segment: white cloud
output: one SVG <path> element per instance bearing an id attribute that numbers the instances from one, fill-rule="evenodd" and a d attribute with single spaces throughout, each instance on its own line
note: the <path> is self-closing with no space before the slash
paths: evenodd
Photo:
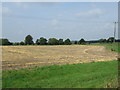
<path id="1" fill-rule="evenodd" d="M 51 21 L 53 22 L 51 23 L 54 27 L 55 26 L 59 23 L 59 21 L 55 19 Z"/>
<path id="2" fill-rule="evenodd" d="M 27 9 L 29 6 L 26 4 L 22 2 L 16 2 L 16 4 L 15 2 L 16 6 L 22 8 Z"/>
<path id="3" fill-rule="evenodd" d="M 98 17 L 103 14 L 103 11 L 101 9 L 97 8 L 98 9 L 93 9 L 86 12 L 78 13 L 77 12 L 76 16 L 83 17 L 92 17 L 90 16 L 94 17 L 97 16 Z"/>

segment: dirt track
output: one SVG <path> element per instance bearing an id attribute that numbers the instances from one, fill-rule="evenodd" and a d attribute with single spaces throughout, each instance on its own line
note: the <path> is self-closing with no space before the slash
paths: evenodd
<path id="1" fill-rule="evenodd" d="M 81 45 L 83 46 L 77 45 L 71 45 L 67 46 L 63 45 L 64 46 L 3 46 L 2 49 L 2 69 L 4 70 L 13 69 L 26 68 L 24 67 L 39 66 L 51 65 L 58 64 L 58 65 L 65 64 L 82 63 L 83 63 L 95 61 L 105 61 L 116 60 L 117 58 L 117 53 L 106 50 L 106 48 L 102 46 L 93 46 Z"/>

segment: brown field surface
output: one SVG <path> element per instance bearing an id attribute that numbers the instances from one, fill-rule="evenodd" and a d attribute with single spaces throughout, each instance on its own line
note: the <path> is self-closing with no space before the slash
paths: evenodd
<path id="1" fill-rule="evenodd" d="M 95 61 L 105 61 L 116 60 L 117 54 L 117 53 L 109 51 L 103 46 L 98 46 L 80 45 L 60 45 L 56 46 L 2 46 L 2 69 L 4 70 L 13 69 L 26 68 L 24 67 L 39 66 L 51 65 L 58 64 L 56 65 L 68 64 L 83 63 Z"/>

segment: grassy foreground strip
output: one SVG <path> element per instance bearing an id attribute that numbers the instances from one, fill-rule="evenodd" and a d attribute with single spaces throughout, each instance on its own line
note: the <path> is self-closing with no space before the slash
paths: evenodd
<path id="1" fill-rule="evenodd" d="M 78 64 L 64 65 L 57 65 L 41 67 L 28 68 L 24 69 L 14 70 L 3 71 L 3 88 L 40 88 L 92 88 L 117 87 L 117 77 L 118 73 L 117 66 L 118 65 L 117 61 L 107 61 L 105 62 L 95 62 Z"/>

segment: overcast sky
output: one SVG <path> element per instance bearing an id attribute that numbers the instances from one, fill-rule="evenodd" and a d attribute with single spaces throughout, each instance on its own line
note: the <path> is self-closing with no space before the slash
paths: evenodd
<path id="1" fill-rule="evenodd" d="M 24 3 L 18 2 L 14 3 L 13 2 L 9 3 L 2 3 L 2 13 L 3 17 L 2 18 L 2 36 L 3 38 L 7 38 L 11 41 L 13 42 L 22 41 L 24 40 L 25 36 L 29 34 L 33 36 L 34 40 L 34 41 L 39 38 L 42 37 L 49 38 L 54 37 L 58 39 L 61 38 L 65 39 L 69 38 L 72 40 L 80 40 L 82 37 L 86 40 L 96 40 L 102 38 L 107 38 L 113 36 L 114 25 L 113 22 L 118 21 L 118 6 L 117 2 L 91 2 L 73 2 L 75 3 L 69 2 L 55 2 L 57 3 L 51 2 L 47 3 L 47 2 L 42 3 L 42 2 L 35 3 L 33 2 Z"/>

